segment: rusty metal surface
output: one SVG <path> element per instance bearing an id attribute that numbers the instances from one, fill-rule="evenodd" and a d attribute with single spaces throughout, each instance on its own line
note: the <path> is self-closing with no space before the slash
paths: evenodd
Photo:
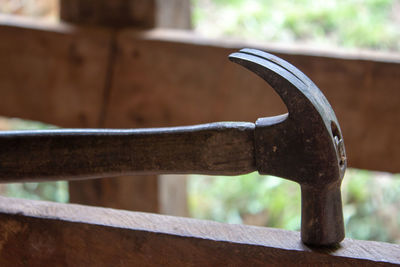
<path id="1" fill-rule="evenodd" d="M 230 59 L 254 72 L 270 84 L 286 104 L 289 113 L 280 116 L 257 119 L 255 131 L 255 154 L 257 169 L 261 174 L 269 174 L 290 179 L 300 184 L 302 193 L 302 241 L 309 244 L 329 244 L 336 243 L 344 238 L 344 229 L 340 188 L 341 183 L 346 167 L 345 149 L 338 121 L 330 105 L 324 96 L 314 83 L 297 68 L 277 57 L 264 52 L 252 49 L 245 49 L 231 55 Z"/>
<path id="2" fill-rule="evenodd" d="M 252 49 L 244 49 L 229 56 L 231 60 L 247 68 L 268 82 L 279 95 L 287 106 L 289 113 L 283 115 L 258 119 L 256 123 L 236 122 L 225 122 L 182 127 L 124 130 L 90 129 L 32 131 L 28 132 L 0 132 L 0 182 L 21 181 L 66 180 L 107 177 L 129 174 L 191 173 L 234 175 L 251 172 L 256 170 L 263 174 L 271 174 L 298 182 L 302 190 L 302 239 L 304 243 L 312 245 L 331 245 L 340 242 L 344 237 L 344 231 L 340 187 L 346 166 L 346 156 L 340 127 L 332 108 L 321 92 L 309 78 L 295 67 L 279 58 L 267 53 Z"/>

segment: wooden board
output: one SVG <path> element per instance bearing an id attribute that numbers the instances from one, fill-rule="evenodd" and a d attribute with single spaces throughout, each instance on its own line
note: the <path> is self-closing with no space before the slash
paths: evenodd
<path id="1" fill-rule="evenodd" d="M 41 121 L 63 127 L 97 127 L 103 101 L 105 77 L 110 42 L 110 32 L 101 29 L 72 27 L 68 25 L 43 23 L 33 20 L 21 19 L 5 16 L 0 16 L 0 34 L 1 38 L 0 47 L 0 115 L 12 117 L 17 117 Z"/>
<path id="2" fill-rule="evenodd" d="M 254 47 L 274 53 L 292 63 L 310 77 L 325 94 L 335 110 L 342 129 L 350 166 L 359 168 L 395 172 L 400 172 L 400 137 L 397 133 L 400 129 L 400 56 L 339 53 L 333 54 L 312 52 L 299 49 L 281 49 L 260 44 L 214 41 L 200 38 L 192 34 L 179 31 L 144 31 L 124 30 L 119 32 L 117 42 L 117 54 L 106 122 L 107 127 L 120 127 L 128 125 L 159 126 L 184 125 L 217 121 L 254 121 L 259 117 L 275 115 L 286 112 L 286 108 L 278 97 L 266 83 L 248 71 L 228 61 L 227 56 L 241 47 Z"/>
<path id="3" fill-rule="evenodd" d="M 361 241 L 346 239 L 342 242 L 340 247 L 327 249 L 307 247 L 300 242 L 299 233 L 277 229 L 238 225 L 231 225 L 207 221 L 151 214 L 75 205 L 23 200 L 0 197 L 0 266 L 17 266 L 26 265 L 33 266 L 58 265 L 81 266 L 85 265 L 108 266 L 231 266 L 308 265 L 312 266 L 329 265 L 352 266 L 386 266 L 392 264 L 400 264 L 400 245 L 368 241 Z"/>

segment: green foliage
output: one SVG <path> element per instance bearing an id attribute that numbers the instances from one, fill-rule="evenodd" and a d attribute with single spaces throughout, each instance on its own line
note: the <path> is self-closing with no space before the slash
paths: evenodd
<path id="1" fill-rule="evenodd" d="M 263 176 L 253 173 L 247 175 L 231 177 L 191 176 L 188 183 L 189 199 L 189 210 L 193 217 L 231 223 L 241 223 L 295 230 L 300 230 L 301 200 L 299 186 L 292 182 L 279 178 L 268 176 Z M 397 212 L 400 208 L 400 176 L 372 172 L 361 170 L 349 169 L 343 182 L 342 189 L 342 195 L 344 206 L 344 216 L 347 237 L 400 243 L 400 217 Z"/>
<path id="2" fill-rule="evenodd" d="M 57 182 L 30 183 L 25 183 L 7 184 L 4 191 L 3 195 L 11 197 L 23 198 L 35 200 L 46 200 L 51 201 L 62 202 L 66 203 L 69 199 L 68 188 L 68 182 L 59 181 Z"/>
<path id="3" fill-rule="evenodd" d="M 268 221 L 268 226 L 296 230 L 300 221 L 300 213 L 296 211 L 300 208 L 300 198 L 298 185 L 289 181 L 272 177 L 262 176 L 253 173 L 247 175 L 231 177 L 191 176 L 189 184 L 189 210 L 194 217 L 232 223 L 240 223 L 257 220 Z M 297 203 L 294 205 L 287 205 L 289 201 L 291 203 Z"/>
<path id="4" fill-rule="evenodd" d="M 47 124 L 41 122 L 26 120 L 21 119 L 17 118 L 8 118 L 7 121 L 7 125 L 10 131 L 11 130 L 31 130 L 48 129 L 52 129 L 57 128 L 56 126 Z M 0 119 L 6 120 L 5 119 L 5 118 L 0 117 Z"/>
<path id="5" fill-rule="evenodd" d="M 394 0 L 336 0 L 318 1 L 306 0 L 294 1 L 284 0 L 280 1 L 262 0 L 193 0 L 193 23 L 196 30 L 204 34 L 214 36 L 220 36 L 224 35 L 285 43 L 290 42 L 300 42 L 308 44 L 330 46 L 356 47 L 372 49 L 400 50 L 400 5 Z"/>
<path id="6" fill-rule="evenodd" d="M 400 208 L 400 175 L 393 175 L 357 170 L 350 170 L 347 175 L 343 188 L 343 192 L 344 210 L 347 235 L 356 239 L 364 239 L 400 243 L 400 218 L 398 211 Z"/>

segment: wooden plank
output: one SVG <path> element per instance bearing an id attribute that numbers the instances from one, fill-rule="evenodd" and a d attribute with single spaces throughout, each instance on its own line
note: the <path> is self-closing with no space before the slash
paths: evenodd
<path id="1" fill-rule="evenodd" d="M 116 265 L 131 266 L 228 266 L 302 265 L 385 266 L 392 264 L 400 264 L 400 246 L 393 244 L 345 239 L 338 248 L 313 248 L 303 245 L 300 241 L 299 233 L 277 229 L 239 225 L 231 225 L 207 221 L 151 214 L 76 205 L 23 200 L 0 197 L 0 262 L 1 266 L 30 265 L 60 265 L 79 266 L 83 265 L 110 266 Z"/>
<path id="2" fill-rule="evenodd" d="M 106 123 L 108 127 L 119 127 L 128 125 L 157 126 L 186 125 L 217 121 L 254 121 L 260 117 L 275 115 L 286 112 L 286 108 L 276 94 L 259 78 L 227 60 L 228 55 L 239 48 L 249 46 L 272 52 L 292 63 L 307 74 L 319 87 L 331 102 L 340 122 L 351 167 L 394 172 L 400 172 L 400 137 L 397 133 L 400 129 L 400 90 L 400 56 L 387 55 L 336 53 L 313 53 L 299 49 L 281 49 L 264 45 L 202 39 L 190 33 L 160 30 L 148 31 L 123 30 L 118 33 L 117 42 L 117 55 Z"/>
<path id="3" fill-rule="evenodd" d="M 106 63 L 110 47 L 110 32 L 101 29 L 76 27 L 60 24 L 50 24 L 33 20 L 21 19 L 5 16 L 0 16 L 0 34 L 2 42 L 0 42 L 0 115 L 12 117 L 18 117 L 40 121 L 64 127 L 97 127 L 100 112 L 103 104 L 104 82 L 106 76 Z"/>

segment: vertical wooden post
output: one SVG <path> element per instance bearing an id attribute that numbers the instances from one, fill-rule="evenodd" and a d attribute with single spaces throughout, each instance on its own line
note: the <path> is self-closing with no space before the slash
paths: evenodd
<path id="1" fill-rule="evenodd" d="M 130 26 L 144 28 L 152 28 L 156 27 L 188 29 L 191 28 L 191 23 L 190 0 L 60 0 L 60 18 L 64 21 L 80 24 L 86 24 L 116 27 L 126 27 Z"/>
<path id="2" fill-rule="evenodd" d="M 125 27 L 129 26 L 147 28 L 151 28 L 155 26 L 156 20 L 156 0 L 60 0 L 60 18 L 64 21 L 80 24 L 87 24 L 112 27 Z"/>
<path id="3" fill-rule="evenodd" d="M 178 216 L 183 217 L 188 216 L 187 191 L 187 175 L 160 175 L 158 180 L 159 186 L 159 197 L 160 201 L 159 213 L 164 214 Z"/>
<path id="4" fill-rule="evenodd" d="M 153 28 L 157 27 L 180 28 L 187 29 L 191 27 L 190 18 L 190 0 L 60 0 L 60 12 L 61 20 L 72 23 L 110 27 L 114 37 L 109 53 L 108 62 L 108 71 L 103 94 L 104 98 L 102 111 L 99 115 L 99 122 L 98 127 L 112 127 L 106 121 L 119 119 L 110 117 L 107 112 L 114 107 L 109 105 L 109 96 L 113 79 L 115 57 L 118 50 L 117 38 L 119 27 Z M 167 183 L 161 182 L 157 176 L 135 176 L 131 177 L 110 178 L 95 180 L 70 182 L 70 201 L 76 203 L 151 212 L 157 212 L 162 211 L 171 214 L 183 216 L 187 214 L 186 209 L 186 184 L 184 178 L 176 179 L 169 179 Z M 129 122 L 120 121 L 119 125 L 124 128 L 143 127 L 141 123 L 133 125 Z M 177 199 L 185 202 L 175 206 Z M 174 198 L 167 197 L 171 193 L 175 194 Z M 161 202 L 160 195 L 162 196 L 163 202 Z"/>
<path id="5" fill-rule="evenodd" d="M 156 23 L 157 27 L 168 28 L 172 28 L 189 29 L 192 27 L 191 18 L 191 5 L 190 0 L 157 0 L 157 8 L 158 10 L 156 18 Z"/>

